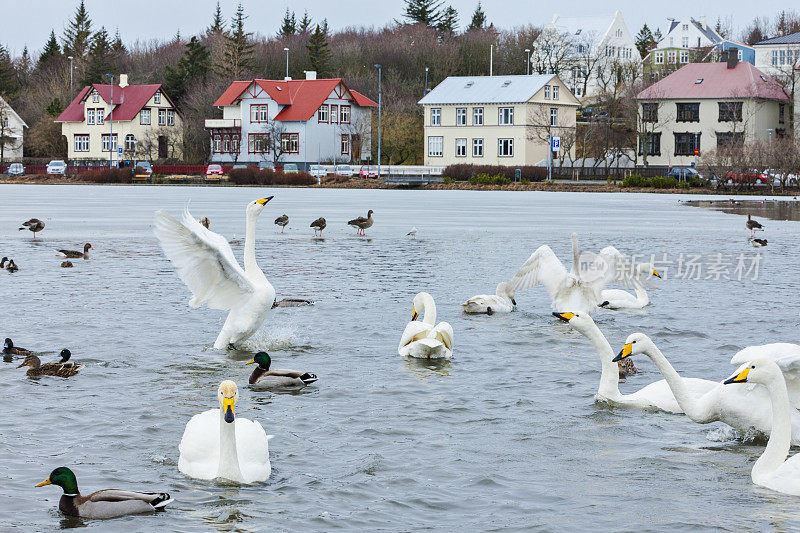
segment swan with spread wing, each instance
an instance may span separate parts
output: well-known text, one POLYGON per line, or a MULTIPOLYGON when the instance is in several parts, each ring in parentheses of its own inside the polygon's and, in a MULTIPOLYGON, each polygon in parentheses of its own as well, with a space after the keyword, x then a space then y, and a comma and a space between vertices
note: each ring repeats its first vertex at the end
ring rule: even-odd
POLYGON ((255 234, 257 218, 272 196, 250 202, 246 208, 246 233, 244 255, 244 270, 238 263, 228 242, 224 237, 205 228, 186 209, 180 221, 162 211, 156 213, 154 231, 165 253, 175 266, 179 276, 194 295, 188 304, 194 308, 206 304, 209 308, 230 311, 214 345, 216 349, 236 349, 236 345, 252 336, 263 323, 275 300, 275 290, 257 264, 255 257, 255 234))

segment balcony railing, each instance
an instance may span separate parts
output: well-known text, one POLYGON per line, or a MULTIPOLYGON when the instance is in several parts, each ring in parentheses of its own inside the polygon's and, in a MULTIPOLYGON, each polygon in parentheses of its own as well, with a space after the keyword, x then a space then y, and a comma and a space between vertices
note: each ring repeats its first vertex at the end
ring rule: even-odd
POLYGON ((241 128, 241 119, 205 119, 205 128, 208 129, 241 128))

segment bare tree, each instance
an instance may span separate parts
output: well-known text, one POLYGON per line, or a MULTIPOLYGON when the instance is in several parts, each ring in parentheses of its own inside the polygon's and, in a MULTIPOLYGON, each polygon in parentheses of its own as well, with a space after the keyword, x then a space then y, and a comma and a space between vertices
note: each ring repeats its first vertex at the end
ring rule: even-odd
POLYGON ((9 120, 12 115, 11 107, 0 97, 0 168, 5 164, 5 154, 7 150, 12 150, 18 147, 21 141, 14 136, 9 120))

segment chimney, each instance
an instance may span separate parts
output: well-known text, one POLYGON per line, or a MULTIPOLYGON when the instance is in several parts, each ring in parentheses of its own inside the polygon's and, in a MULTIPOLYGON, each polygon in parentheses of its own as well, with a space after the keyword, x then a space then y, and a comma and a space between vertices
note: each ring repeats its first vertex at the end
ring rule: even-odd
POLYGON ((738 62, 738 52, 737 48, 731 48, 727 50, 727 69, 733 69, 737 66, 738 62))
POLYGON ((126 74, 120 74, 119 79, 119 84, 120 88, 125 88, 128 84, 128 75, 126 74))
POLYGON ((317 72, 315 71, 304 71, 306 76, 306 80, 316 80, 317 78, 317 72))

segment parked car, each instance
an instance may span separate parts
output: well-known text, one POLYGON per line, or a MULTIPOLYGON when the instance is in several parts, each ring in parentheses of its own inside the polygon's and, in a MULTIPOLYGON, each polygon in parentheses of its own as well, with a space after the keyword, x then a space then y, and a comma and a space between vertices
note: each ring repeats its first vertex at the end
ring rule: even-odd
POLYGON ((274 170, 275 166, 273 162, 266 161, 262 161, 258 163, 258 168, 259 170, 268 169, 274 170))
MULTIPOLYGON (((763 172, 762 175, 766 175, 768 178, 772 178, 774 186, 780 186, 782 178, 784 178, 784 174, 782 172, 771 169, 769 169, 763 172)), ((785 176, 785 186, 797 186, 800 179, 800 175, 793 173, 787 173, 785 176)))
POLYGON ((727 184, 750 184, 761 185, 766 184, 772 180, 766 174, 753 170, 740 173, 727 172, 725 177, 727 184))
POLYGON ((233 165, 232 169, 243 169, 248 168, 249 165, 243 164, 236 164, 234 165, 233 165))
POLYGON ((695 168, 691 167, 686 167, 674 166, 669 169, 667 176, 676 178, 679 181, 688 181, 692 179, 696 179, 703 180, 704 178, 695 168))
POLYGON ((343 165, 336 165, 334 169, 334 173, 335 175, 351 177, 354 175, 354 171, 351 165, 341 164, 343 165))
POLYGON ((219 176, 223 175, 222 165, 218 164, 210 164, 207 168, 206 175, 208 176, 215 175, 219 175, 219 176))
POLYGON ((309 172, 311 176, 319 178, 327 176, 327 172, 322 165, 309 165, 309 172))
POLYGON ((25 170, 24 166, 20 163, 12 163, 8 168, 6 173, 10 176, 20 176, 25 174, 25 170))
POLYGON ((283 165, 283 173, 287 174, 290 173, 298 173, 299 171, 297 164, 289 163, 283 165))
POLYGON ((53 160, 48 163, 46 170, 47 175, 66 175, 67 165, 65 161, 61 160, 53 160))
POLYGON ((362 178, 379 178, 378 169, 378 165, 362 165, 359 172, 359 176, 362 178))
POLYGON ((134 164, 134 172, 136 172, 136 169, 141 169, 142 172, 148 175, 151 175, 153 171, 151 162, 147 161, 139 161, 134 164))

